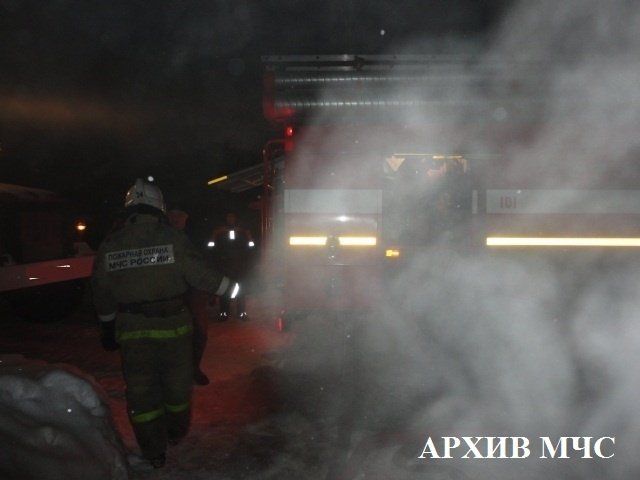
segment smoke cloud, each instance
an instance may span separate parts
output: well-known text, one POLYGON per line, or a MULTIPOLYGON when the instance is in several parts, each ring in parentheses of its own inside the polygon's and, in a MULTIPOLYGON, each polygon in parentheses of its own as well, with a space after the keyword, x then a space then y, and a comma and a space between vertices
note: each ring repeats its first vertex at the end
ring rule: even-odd
MULTIPOLYGON (((632 367, 638 362, 638 284, 637 253, 627 250, 476 250, 472 252, 450 250, 443 236, 420 254, 388 281, 382 314, 363 323, 355 335, 362 366, 358 380, 358 424, 353 429, 355 439, 392 431, 414 432, 413 443, 376 444, 362 456, 361 470, 385 478, 422 478, 430 472, 434 478, 595 478, 629 479, 640 471, 637 455, 640 439, 637 401, 640 383, 632 367), (583 459, 578 451, 569 460, 539 459, 539 445, 528 460, 466 460, 437 461, 417 459, 428 435, 493 436, 559 437, 564 436, 615 437, 615 456, 610 459, 583 459)), ((423 128, 422 144, 439 154, 469 154, 471 171, 485 169, 497 176, 487 179, 488 188, 584 190, 631 190, 637 188, 638 172, 638 62, 633 59, 639 49, 640 8, 635 2, 562 1, 516 2, 479 56, 481 61, 458 73, 454 81, 418 85, 447 108, 449 127, 442 131, 435 120, 445 112, 415 108, 413 118, 404 118, 407 128, 423 128), (500 126, 501 136, 487 136, 489 123, 500 126), (474 164, 473 156, 486 158, 474 164)), ((571 232, 592 228, 592 232, 620 236, 614 229, 622 224, 627 235, 638 235, 634 216, 604 225, 571 225, 581 215, 564 215, 552 221, 571 232)), ((540 195, 535 201, 537 210, 546 211, 582 204, 583 198, 562 197, 563 206, 544 204, 558 197, 540 195)), ((510 224, 514 231, 530 228, 535 216, 522 214, 510 224)), ((324 173, 341 177, 362 171, 351 163, 324 173)), ((366 157, 380 156, 380 145, 369 139, 374 148, 366 157)), ((315 344, 310 341, 303 350, 308 361, 315 344)), ((300 139, 300 159, 305 159, 305 138, 300 139)), ((405 92, 384 92, 401 100, 405 92)), ((407 192, 417 198, 424 192, 407 192)))

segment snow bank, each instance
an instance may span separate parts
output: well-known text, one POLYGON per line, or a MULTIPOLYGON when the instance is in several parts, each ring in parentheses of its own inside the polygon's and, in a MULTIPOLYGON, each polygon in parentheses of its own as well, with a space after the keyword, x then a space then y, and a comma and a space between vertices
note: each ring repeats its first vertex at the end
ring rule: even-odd
POLYGON ((0 477, 4 479, 71 480, 124 480, 128 478, 126 455, 110 415, 106 397, 101 388, 95 381, 72 366, 59 364, 54 365, 25 358, 20 355, 0 355, 0 477))

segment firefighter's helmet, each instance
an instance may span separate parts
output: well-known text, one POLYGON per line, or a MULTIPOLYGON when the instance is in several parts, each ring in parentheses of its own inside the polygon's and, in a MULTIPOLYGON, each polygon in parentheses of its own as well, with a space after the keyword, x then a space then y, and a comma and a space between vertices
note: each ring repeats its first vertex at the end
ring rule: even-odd
POLYGON ((138 178, 133 186, 127 191, 125 199, 125 207, 129 207, 137 205, 147 205, 165 212, 165 205, 163 195, 161 191, 158 187, 139 178, 138 178))

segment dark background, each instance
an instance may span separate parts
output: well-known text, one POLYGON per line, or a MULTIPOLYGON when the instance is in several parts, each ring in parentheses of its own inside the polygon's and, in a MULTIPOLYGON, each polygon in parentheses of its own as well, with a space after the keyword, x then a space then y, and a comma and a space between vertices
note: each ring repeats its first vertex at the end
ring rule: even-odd
POLYGON ((0 0, 0 181, 54 190, 81 204, 86 213, 102 218, 121 206, 124 193, 136 177, 153 175, 170 203, 207 215, 231 204, 247 205, 251 197, 231 198, 205 184, 208 179, 261 162, 262 144, 278 132, 264 120, 261 110, 261 54, 416 53, 437 53, 466 46, 480 46, 511 2, 507 0, 326 0, 322 1, 300 0, 185 0, 181 1, 91 0, 0 0))

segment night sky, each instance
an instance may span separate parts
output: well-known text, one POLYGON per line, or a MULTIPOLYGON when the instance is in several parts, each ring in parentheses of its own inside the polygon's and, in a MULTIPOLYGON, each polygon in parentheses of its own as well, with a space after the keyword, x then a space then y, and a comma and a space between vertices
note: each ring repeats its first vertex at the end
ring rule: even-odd
POLYGON ((261 54, 395 53, 411 42, 414 53, 437 53, 454 42, 479 42, 510 2, 506 0, 320 0, 206 0, 112 0, 108 2, 93 0, 0 0, 0 181, 52 189, 84 203, 87 208, 111 208, 107 199, 117 202, 136 176, 151 174, 175 202, 193 203, 210 177, 259 163, 262 144, 275 132, 261 117, 261 54))

